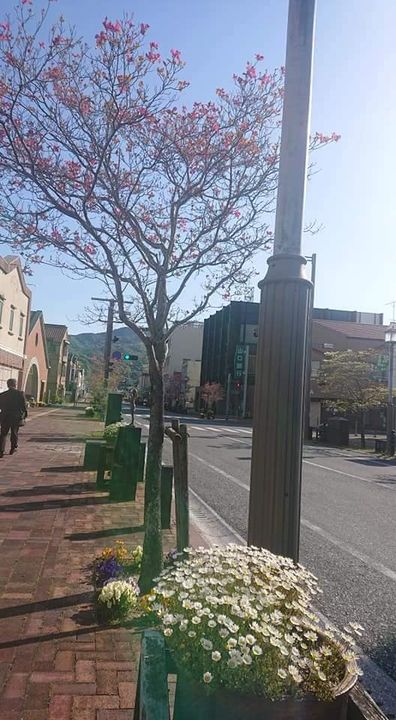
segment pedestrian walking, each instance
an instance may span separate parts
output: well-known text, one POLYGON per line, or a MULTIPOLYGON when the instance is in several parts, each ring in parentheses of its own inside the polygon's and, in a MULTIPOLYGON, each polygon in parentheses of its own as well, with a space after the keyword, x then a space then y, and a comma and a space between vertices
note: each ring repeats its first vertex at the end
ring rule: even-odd
POLYGON ((132 426, 134 423, 135 411, 137 395, 137 391, 134 387, 128 394, 128 401, 130 405, 131 423, 132 426))
POLYGON ((16 380, 11 378, 7 382, 8 390, 0 394, 0 459, 4 456, 7 435, 11 430, 11 444, 10 455, 14 454, 18 446, 18 434, 20 426, 24 424, 24 421, 27 415, 27 407, 24 392, 17 390, 17 384, 16 380))

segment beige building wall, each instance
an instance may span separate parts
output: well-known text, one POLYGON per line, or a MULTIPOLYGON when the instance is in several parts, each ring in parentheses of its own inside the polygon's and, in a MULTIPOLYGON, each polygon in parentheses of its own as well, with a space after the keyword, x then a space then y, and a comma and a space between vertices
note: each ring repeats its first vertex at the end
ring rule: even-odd
POLYGON ((201 360, 189 360, 185 359, 182 368, 182 373, 185 384, 185 402, 195 403, 196 391, 200 386, 201 364, 201 360))
POLYGON ((0 392, 7 389, 6 383, 9 378, 14 377, 18 382, 18 388, 22 383, 22 373, 25 354, 25 347, 31 294, 24 281, 18 258, 0 258, 0 392))
POLYGON ((168 344, 168 352, 164 369, 165 374, 171 376, 175 372, 182 372, 183 360, 201 361, 203 336, 203 323, 197 322, 192 322, 183 326, 177 327, 169 339, 168 344))

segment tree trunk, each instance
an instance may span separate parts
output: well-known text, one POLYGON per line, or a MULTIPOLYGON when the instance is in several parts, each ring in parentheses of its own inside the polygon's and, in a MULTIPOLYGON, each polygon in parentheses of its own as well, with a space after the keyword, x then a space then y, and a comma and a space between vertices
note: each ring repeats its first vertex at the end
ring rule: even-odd
POLYGON ((361 449, 365 449, 366 448, 365 429, 365 414, 363 411, 361 414, 361 449))
POLYGON ((139 583, 141 593, 146 593, 153 587, 153 579, 159 575, 163 566, 160 504, 160 485, 162 454, 164 434, 164 394, 162 368, 162 362, 160 365, 150 358, 149 366, 151 385, 150 428, 149 428, 145 491, 145 531, 141 572, 139 583))

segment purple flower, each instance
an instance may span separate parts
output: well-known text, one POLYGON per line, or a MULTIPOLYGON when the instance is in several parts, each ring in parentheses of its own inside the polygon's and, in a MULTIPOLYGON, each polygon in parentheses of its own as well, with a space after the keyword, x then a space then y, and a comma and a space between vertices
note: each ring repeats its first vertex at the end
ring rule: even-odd
POLYGON ((102 587, 111 580, 118 578, 123 575, 124 570, 122 565, 114 558, 108 558, 110 559, 101 560, 96 563, 94 570, 94 582, 97 587, 102 587))

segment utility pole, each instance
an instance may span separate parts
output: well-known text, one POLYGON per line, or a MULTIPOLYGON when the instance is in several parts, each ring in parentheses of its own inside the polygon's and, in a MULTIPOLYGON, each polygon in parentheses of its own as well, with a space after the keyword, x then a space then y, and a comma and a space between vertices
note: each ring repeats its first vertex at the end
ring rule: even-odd
POLYGON ((260 282, 261 298, 257 356, 248 537, 248 543, 298 560, 299 551, 302 450, 305 377, 309 310, 311 306, 312 283, 305 277, 304 268, 306 260, 301 254, 301 249, 307 168, 315 5, 315 0, 289 0, 285 85, 274 245, 274 254, 268 261, 269 268, 266 277, 260 282))
POLYGON ((386 451, 388 456, 393 456, 395 452, 394 416, 393 386, 394 364, 394 349, 396 342, 396 322, 392 321, 387 329, 385 333, 385 344, 388 345, 389 351, 388 384, 387 422, 387 434, 386 451))
POLYGON ((249 345, 245 345, 245 356, 244 379, 243 395, 242 412, 242 418, 245 418, 246 414, 247 397, 248 383, 249 358, 249 345))
POLYGON ((306 362, 305 397, 304 426, 304 440, 308 441, 312 439, 312 432, 310 424, 311 394, 312 351, 313 316, 314 301, 316 274, 316 254, 312 254, 312 256, 306 259, 311 261, 311 274, 312 290, 309 314, 308 329, 306 362))
POLYGON ((228 421, 229 419, 230 403, 231 385, 232 377, 231 373, 228 373, 227 377, 226 398, 226 399, 225 420, 228 421))
POLYGON ((109 378, 110 370, 111 350, 113 334, 114 316, 115 300, 106 298, 97 298, 93 297, 92 300, 108 303, 108 307, 106 331, 104 354, 104 383, 107 388, 109 378))

